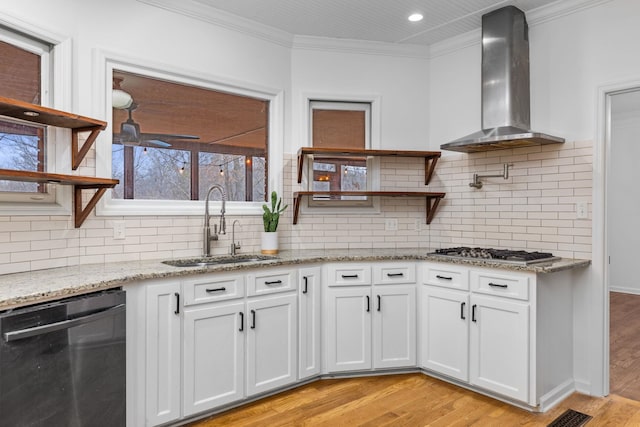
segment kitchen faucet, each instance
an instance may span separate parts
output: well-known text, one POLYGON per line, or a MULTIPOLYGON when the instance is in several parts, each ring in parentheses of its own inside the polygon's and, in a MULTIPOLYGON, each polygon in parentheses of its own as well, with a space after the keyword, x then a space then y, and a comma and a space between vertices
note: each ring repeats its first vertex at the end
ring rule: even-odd
POLYGON ((240 242, 236 243, 235 242, 235 224, 240 222, 237 219, 233 221, 232 226, 232 239, 230 253, 232 255, 236 255, 237 250, 241 248, 240 242))
POLYGON ((225 203, 226 195, 224 189, 220 185, 214 184, 208 190, 205 200, 204 226, 203 231, 203 256, 211 256, 211 241, 218 241, 218 225, 214 223, 214 231, 211 235, 210 226, 210 221, 209 206, 210 196, 213 190, 216 189, 221 192, 221 206, 219 228, 219 234, 226 234, 225 213, 225 203))

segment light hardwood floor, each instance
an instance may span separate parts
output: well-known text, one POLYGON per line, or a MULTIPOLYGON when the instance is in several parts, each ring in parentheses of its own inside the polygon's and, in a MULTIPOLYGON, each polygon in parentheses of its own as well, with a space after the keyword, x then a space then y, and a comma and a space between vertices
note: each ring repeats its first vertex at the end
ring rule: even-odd
POLYGON ((611 395, 604 398, 595 398, 576 393, 545 414, 535 414, 421 374, 395 375, 318 381, 192 424, 191 427, 237 426, 242 427, 257 426, 376 426, 546 426, 567 409, 572 409, 594 416, 587 426, 640 426, 640 402, 632 399, 640 399, 640 296, 611 293, 611 395))
POLYGON ((611 292, 610 299, 610 392, 632 399, 640 401, 640 295, 635 295, 611 292))
POLYGON ((330 380, 322 380, 224 413, 192 424, 191 427, 241 426, 319 426, 323 427, 352 426, 546 426, 568 408, 594 416, 588 426, 640 426, 640 402, 614 395, 604 398, 593 398, 576 393, 545 414, 535 414, 421 374, 405 374, 384 376, 330 380))

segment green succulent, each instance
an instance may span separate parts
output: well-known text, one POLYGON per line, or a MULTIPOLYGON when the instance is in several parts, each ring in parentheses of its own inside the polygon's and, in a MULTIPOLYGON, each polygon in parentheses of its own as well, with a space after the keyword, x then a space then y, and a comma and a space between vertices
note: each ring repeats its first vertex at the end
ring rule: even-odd
POLYGON ((277 230, 280 214, 284 212, 289 205, 282 206, 282 198, 278 199, 276 191, 271 192, 271 209, 266 203, 262 206, 264 211, 263 215, 264 229, 265 232, 274 232, 277 230))

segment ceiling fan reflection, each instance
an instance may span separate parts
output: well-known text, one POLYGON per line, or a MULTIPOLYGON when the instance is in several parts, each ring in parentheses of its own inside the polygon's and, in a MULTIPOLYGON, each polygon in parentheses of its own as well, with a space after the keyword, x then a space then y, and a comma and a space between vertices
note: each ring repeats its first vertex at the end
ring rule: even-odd
POLYGON ((132 113, 138 106, 134 101, 126 109, 128 112, 128 119, 120 125, 120 133, 113 133, 113 143, 129 146, 138 146, 164 148, 171 147, 170 140, 198 140, 200 136, 176 134, 156 133, 141 132, 140 125, 133 120, 132 113))

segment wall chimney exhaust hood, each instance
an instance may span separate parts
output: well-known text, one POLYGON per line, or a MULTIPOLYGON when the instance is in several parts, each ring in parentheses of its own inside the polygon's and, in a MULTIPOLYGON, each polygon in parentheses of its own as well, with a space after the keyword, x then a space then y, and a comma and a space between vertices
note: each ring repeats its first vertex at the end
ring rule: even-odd
POLYGON ((563 138, 552 136, 530 130, 530 90, 528 26, 523 11, 513 6, 507 6, 485 14, 482 19, 482 130, 440 146, 442 150, 465 152, 470 153, 564 142, 563 138))

